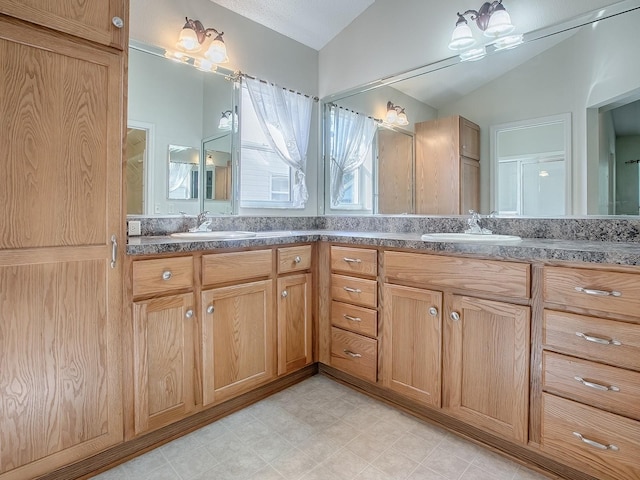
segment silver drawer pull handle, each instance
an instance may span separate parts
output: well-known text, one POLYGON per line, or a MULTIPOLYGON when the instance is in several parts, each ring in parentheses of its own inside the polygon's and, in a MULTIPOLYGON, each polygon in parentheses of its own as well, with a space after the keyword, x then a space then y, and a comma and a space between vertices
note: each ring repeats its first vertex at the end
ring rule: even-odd
POLYGON ((612 345, 619 346, 623 344, 621 342, 613 339, 608 339, 595 336, 587 334, 580 332, 576 332, 577 336, 582 338, 587 341, 603 345, 612 345))
POLYGON ((354 293, 359 294, 363 292, 359 289, 355 289, 350 287, 343 287, 345 291, 352 293, 354 293))
POLYGON ((302 260, 300 256, 297 256, 294 258, 294 262, 297 264, 301 263, 302 260))
POLYGON ((344 257, 343 260, 348 263, 360 263, 362 262, 361 259, 357 259, 346 257, 344 257))
POLYGON ((112 248, 112 252, 110 265, 112 269, 116 268, 117 256, 117 247, 118 249, 117 239, 115 235, 112 235, 111 238, 112 248))
POLYGON ((347 314, 343 314, 344 318, 350 321, 357 322, 361 322, 361 318, 357 317, 354 317, 347 314))
POLYGON ((617 387, 612 385, 610 386, 600 384, 588 381, 578 376, 575 376, 574 379, 579 382, 586 386, 597 390, 604 391, 609 391, 618 392, 621 390, 617 387))
POLYGON ((605 445, 585 437, 581 434, 577 432, 573 432, 573 435, 577 437, 584 443, 601 450, 606 450, 619 451, 618 447, 614 445, 605 445))
POLYGON ((361 358, 362 356, 361 354, 353 352, 349 350, 346 349, 342 351, 347 355, 353 358, 361 358))
POLYGON ((616 291, 608 291, 593 289, 589 289, 581 287, 575 287, 575 290, 579 292, 584 293, 588 295, 599 296, 606 296, 621 297, 623 293, 616 291))
POLYGON ((172 272, 167 270, 168 271, 164 271, 162 275, 163 280, 165 280, 166 281, 171 279, 172 277, 172 272))

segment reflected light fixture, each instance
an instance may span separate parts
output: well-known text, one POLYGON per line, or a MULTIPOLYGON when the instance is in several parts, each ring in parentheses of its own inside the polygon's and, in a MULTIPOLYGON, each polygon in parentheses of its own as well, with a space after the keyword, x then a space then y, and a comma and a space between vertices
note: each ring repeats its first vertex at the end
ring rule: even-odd
POLYGON ((451 50, 460 52, 461 61, 470 61, 482 59, 486 54, 485 46, 473 48, 477 42, 465 17, 469 17, 485 35, 493 40, 492 44, 495 50, 511 49, 522 43, 523 39, 521 34, 510 35, 515 29, 510 17, 501 0, 497 0, 490 2, 486 2, 477 10, 470 9, 462 13, 457 12, 458 18, 448 46, 451 50))
POLYGON ((218 125, 218 129, 223 130, 231 130, 232 126, 232 111, 230 110, 226 110, 228 111, 223 112, 220 120, 218 125))
POLYGON ((226 47, 223 38, 224 32, 219 32, 214 28, 205 28, 199 20, 193 20, 185 17, 186 22, 183 27, 180 33, 177 45, 178 49, 188 53, 194 53, 200 51, 203 47, 207 39, 211 37, 213 32, 216 35, 205 51, 204 56, 210 63, 215 64, 224 63, 228 61, 226 47))
POLYGON ((403 126, 408 125, 408 119, 404 108, 393 104, 390 100, 387 103, 387 112, 385 118, 385 122, 390 125, 394 125, 403 126))

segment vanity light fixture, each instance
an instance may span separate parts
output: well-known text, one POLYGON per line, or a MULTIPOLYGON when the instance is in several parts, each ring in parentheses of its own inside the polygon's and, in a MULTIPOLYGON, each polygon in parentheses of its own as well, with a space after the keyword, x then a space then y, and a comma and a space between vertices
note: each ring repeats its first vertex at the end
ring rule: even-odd
POLYGON ((232 111, 230 110, 226 110, 228 111, 223 112, 220 120, 218 125, 218 129, 223 130, 231 130, 232 126, 232 111))
POLYGON ((208 47, 204 54, 205 59, 214 64, 224 63, 228 61, 226 47, 223 38, 224 32, 219 32, 214 28, 205 28, 199 20, 193 20, 185 17, 186 22, 180 33, 177 45, 178 49, 190 54, 200 51, 208 39, 215 33, 216 35, 208 47))
POLYGON ((458 19, 449 44, 449 49, 460 52, 461 61, 470 61, 482 59, 486 54, 485 46, 473 48, 477 42, 467 21, 466 16, 473 20, 484 35, 494 40, 492 44, 495 50, 511 49, 522 43, 523 39, 521 34, 510 35, 515 29, 510 17, 501 0, 497 0, 490 2, 486 2, 477 10, 470 9, 462 13, 457 13, 458 19))
POLYGON ((391 101, 388 101, 387 106, 387 111, 385 121, 387 124, 392 125, 405 126, 409 124, 407 116, 403 107, 398 106, 394 105, 391 101))

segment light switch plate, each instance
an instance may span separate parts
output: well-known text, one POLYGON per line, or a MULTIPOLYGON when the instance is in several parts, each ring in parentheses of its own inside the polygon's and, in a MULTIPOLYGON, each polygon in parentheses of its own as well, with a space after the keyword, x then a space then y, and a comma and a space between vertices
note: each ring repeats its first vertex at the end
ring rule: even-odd
POLYGON ((128 232, 129 236, 137 236, 141 235, 141 222, 132 220, 128 222, 128 232))

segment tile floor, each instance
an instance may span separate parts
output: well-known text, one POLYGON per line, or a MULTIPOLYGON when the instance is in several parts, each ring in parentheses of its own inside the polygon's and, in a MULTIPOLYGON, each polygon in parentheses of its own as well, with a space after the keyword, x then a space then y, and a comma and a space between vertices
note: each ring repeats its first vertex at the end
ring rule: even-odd
POLYGON ((433 426, 416 419, 320 375, 316 375, 288 389, 95 477, 96 480, 366 480, 542 480, 546 477, 433 426))

